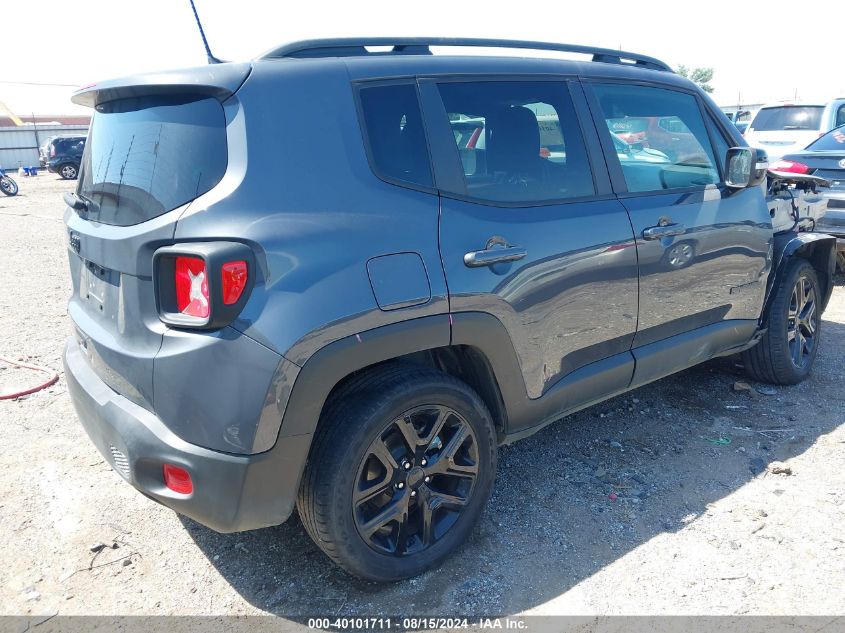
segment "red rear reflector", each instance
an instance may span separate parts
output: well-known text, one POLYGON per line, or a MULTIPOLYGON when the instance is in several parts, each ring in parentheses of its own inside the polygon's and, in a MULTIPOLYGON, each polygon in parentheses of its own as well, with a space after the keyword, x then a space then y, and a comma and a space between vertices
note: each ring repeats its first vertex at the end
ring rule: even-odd
POLYGON ((785 160, 777 160, 769 165, 769 170, 792 173, 805 174, 810 173, 810 167, 802 163, 785 160))
POLYGON ((221 272, 222 278, 222 294, 224 304, 229 305, 235 304, 240 298, 244 290, 248 277, 247 266, 246 261, 242 260, 228 262, 223 264, 221 272))
POLYGON ((194 491, 190 473, 183 468, 169 464, 164 464, 163 468, 164 484, 172 491, 182 494, 190 494, 194 491))
POLYGON ((209 292, 206 265, 203 259, 195 257, 178 256, 175 262, 175 283, 177 307, 180 312, 187 315, 206 319, 209 315, 209 292))

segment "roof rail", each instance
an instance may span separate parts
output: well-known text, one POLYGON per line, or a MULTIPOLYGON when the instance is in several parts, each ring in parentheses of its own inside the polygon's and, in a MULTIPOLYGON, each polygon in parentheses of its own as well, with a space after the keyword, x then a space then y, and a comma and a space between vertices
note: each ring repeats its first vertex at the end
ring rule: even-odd
POLYGON ((532 41, 491 39, 481 38, 372 37, 374 38, 347 38, 306 40, 283 45, 260 56, 265 59, 282 58, 302 58, 395 55, 407 54, 416 55, 431 55, 430 46, 476 47, 488 47, 539 50, 591 54, 594 62, 621 64, 672 72, 671 68, 665 63, 653 57, 617 50, 569 44, 532 41), (393 47, 388 52, 369 52, 367 46, 378 47, 393 47))

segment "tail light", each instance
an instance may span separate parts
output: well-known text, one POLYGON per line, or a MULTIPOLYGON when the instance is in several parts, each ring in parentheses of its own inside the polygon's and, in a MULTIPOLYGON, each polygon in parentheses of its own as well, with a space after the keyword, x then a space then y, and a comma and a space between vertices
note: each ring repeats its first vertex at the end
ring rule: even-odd
POLYGON ((223 263, 221 269, 223 302, 227 305, 235 304, 240 298, 248 280, 248 270, 246 261, 240 260, 223 263))
POLYGON ((56 156, 56 149, 55 145, 51 145, 50 150, 50 157, 53 158, 56 156))
POLYGON ((802 163, 794 161, 784 160, 778 160, 773 162, 769 166, 769 170, 783 172, 801 174, 806 174, 812 171, 810 167, 802 163))
POLYGON ((177 308, 180 313, 201 318, 208 318, 210 311, 210 298, 208 286, 208 276, 204 259, 193 257, 176 257, 175 266, 175 287, 177 308))
POLYGON ((216 329, 229 324, 237 317, 245 304, 254 282, 255 271, 253 251, 244 244, 228 242, 212 242, 174 245, 159 249, 154 255, 153 263, 157 302, 160 319, 169 325, 197 329, 216 329))

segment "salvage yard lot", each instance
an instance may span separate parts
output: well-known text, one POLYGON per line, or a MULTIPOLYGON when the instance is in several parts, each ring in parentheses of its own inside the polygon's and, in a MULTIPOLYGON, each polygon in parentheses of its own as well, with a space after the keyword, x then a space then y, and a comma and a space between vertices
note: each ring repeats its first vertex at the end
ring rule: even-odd
MULTIPOLYGON (((99 455, 78 424, 63 379, 46 390, 16 401, 0 401, 3 447, 0 453, 0 530, 5 546, 0 551, 0 606, 4 614, 274 614, 294 618, 317 615, 598 614, 841 614, 845 609, 845 549, 845 287, 840 277, 823 321, 822 344, 812 378, 798 387, 735 391, 735 382, 743 380, 730 358, 711 362, 574 415, 526 440, 502 449, 494 496, 471 540, 454 560, 413 580, 382 586, 362 583, 337 568, 309 541, 295 518, 276 528, 231 535, 219 535, 150 501, 125 484, 99 455)), ((61 370, 61 348, 71 329, 65 308, 69 288, 60 194, 75 186, 51 174, 19 180, 20 196, 0 199, 0 355, 61 370)), ((0 391, 7 392, 40 379, 0 363, 0 391)))

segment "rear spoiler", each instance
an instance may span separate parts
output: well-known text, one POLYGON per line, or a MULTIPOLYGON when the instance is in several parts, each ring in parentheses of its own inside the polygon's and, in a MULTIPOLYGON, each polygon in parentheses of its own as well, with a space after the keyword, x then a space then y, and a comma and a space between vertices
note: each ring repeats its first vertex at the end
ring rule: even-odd
POLYGON ((226 63, 201 67, 137 75, 97 83, 82 88, 72 95, 71 101, 76 104, 94 108, 100 104, 119 99, 153 95, 192 94, 213 97, 223 101, 237 91, 249 75, 252 67, 250 63, 226 63))

